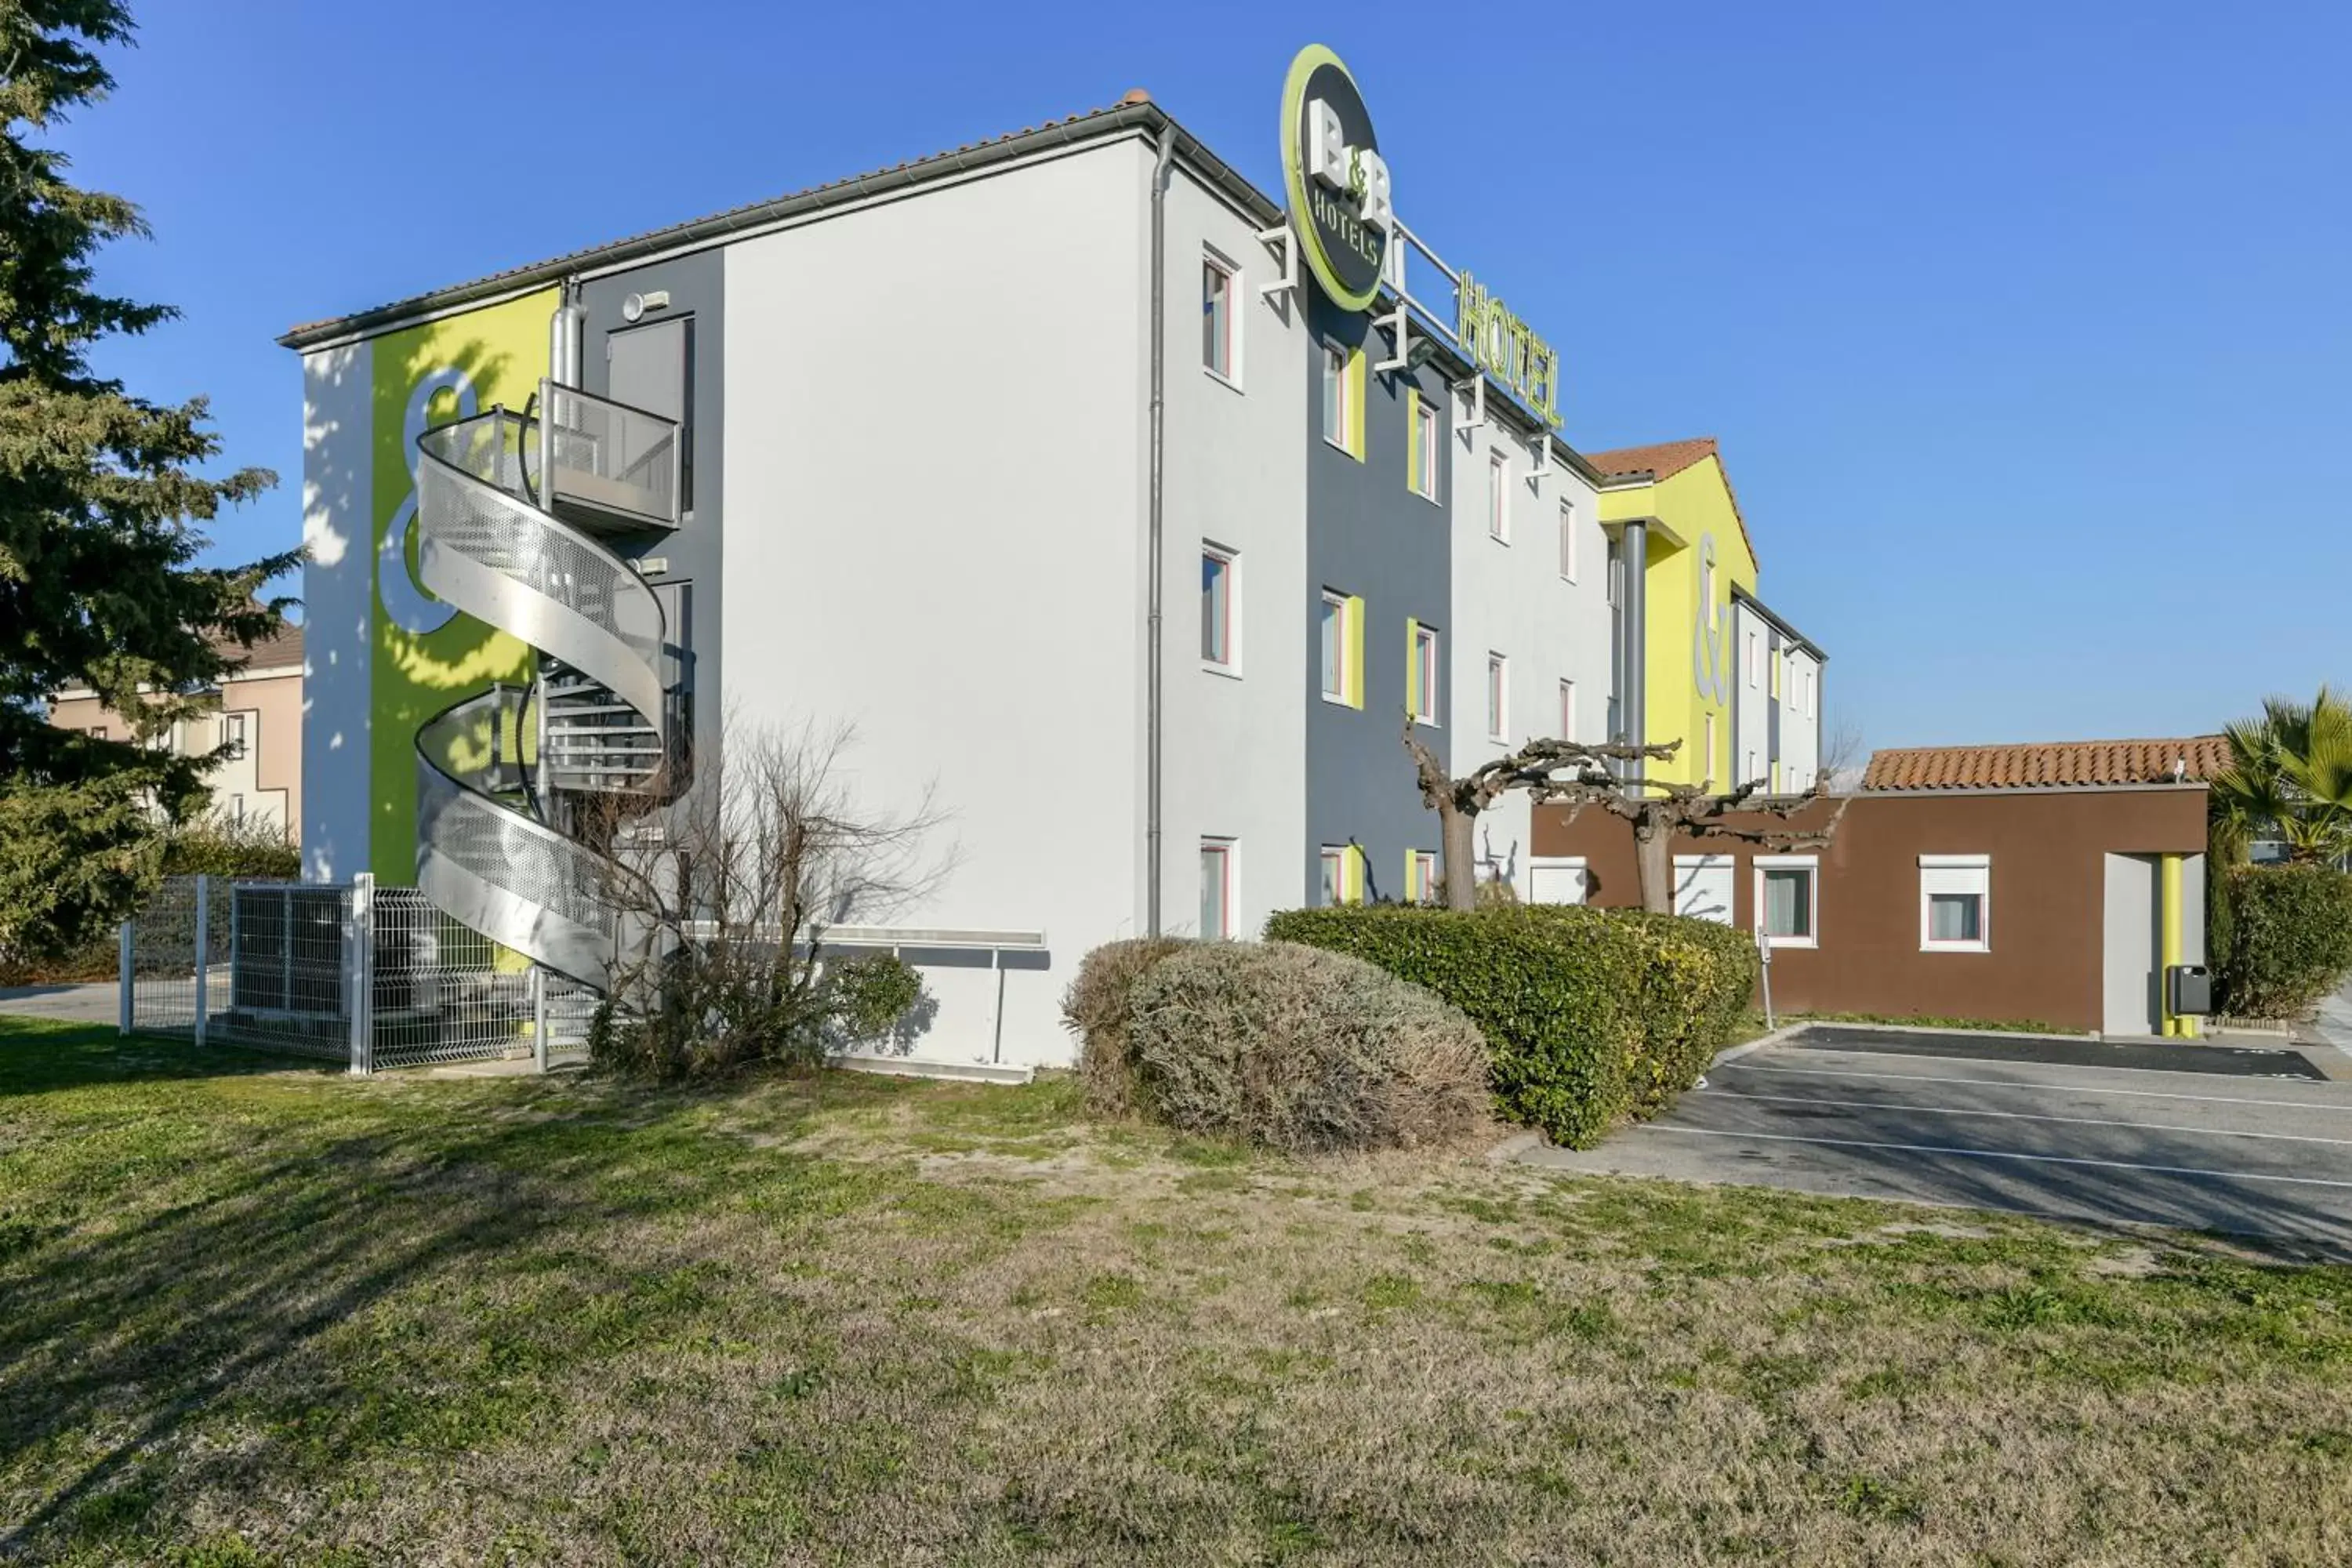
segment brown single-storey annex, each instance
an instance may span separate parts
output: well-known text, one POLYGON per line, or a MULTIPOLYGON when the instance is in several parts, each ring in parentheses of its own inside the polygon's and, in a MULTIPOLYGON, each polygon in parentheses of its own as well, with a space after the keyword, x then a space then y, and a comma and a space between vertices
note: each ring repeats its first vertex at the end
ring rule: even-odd
MULTIPOLYGON (((1813 802, 1790 824, 1751 816, 1734 822, 1760 828, 1837 826, 1828 844, 1783 853, 1729 838, 1681 839, 1673 846, 1677 911, 1757 931, 1769 950, 1773 1001, 1780 1011, 1999 1020, 2129 1036, 2193 1033, 2194 1023, 2168 1014, 2163 983, 2168 965, 2203 963, 2207 775, 2223 761, 2217 736, 2189 740, 1878 752, 1858 794, 1813 802)), ((1539 898, 1622 907, 1641 902, 1631 828, 1605 812, 1552 806, 1536 812, 1531 843, 1533 880, 1539 898)))

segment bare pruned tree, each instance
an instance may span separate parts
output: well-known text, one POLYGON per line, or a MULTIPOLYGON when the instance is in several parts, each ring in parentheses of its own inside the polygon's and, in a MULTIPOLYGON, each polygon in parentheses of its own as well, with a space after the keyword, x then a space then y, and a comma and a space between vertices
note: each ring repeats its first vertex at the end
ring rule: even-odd
POLYGON ((1734 839, 1776 849, 1816 848, 1831 840, 1847 807, 1843 800, 1823 824, 1793 826, 1821 797, 1820 791, 1796 797, 1767 797, 1763 780, 1750 781, 1724 795, 1712 795, 1707 784, 1688 785, 1621 774, 1612 765, 1674 759, 1682 742, 1593 744, 1556 740, 1535 740, 1455 779, 1418 739, 1408 715, 1403 742, 1415 764, 1423 800, 1441 816, 1445 904, 1460 910, 1475 907, 1472 841, 1476 816, 1512 789, 1525 790, 1535 804, 1567 804, 1572 819, 1588 806, 1598 806, 1629 822, 1634 836, 1639 882, 1645 910, 1673 912, 1672 842, 1676 836, 1734 839), (1793 825, 1783 830, 1733 817, 1768 817, 1793 825))
POLYGON ((614 1047, 625 1063, 656 1072, 697 1074, 767 1058, 814 1059, 839 1041, 885 1033, 920 1000, 919 979, 887 953, 850 959, 825 947, 829 928, 882 922, 933 893, 952 868, 954 850, 936 851, 931 839, 945 821, 928 786, 910 810, 885 811, 858 799, 845 763, 856 738, 851 726, 784 728, 729 722, 719 748, 719 767, 670 805, 625 821, 619 801, 595 833, 610 858, 602 895, 621 920, 621 952, 608 995, 606 1031, 625 1037, 614 1047))

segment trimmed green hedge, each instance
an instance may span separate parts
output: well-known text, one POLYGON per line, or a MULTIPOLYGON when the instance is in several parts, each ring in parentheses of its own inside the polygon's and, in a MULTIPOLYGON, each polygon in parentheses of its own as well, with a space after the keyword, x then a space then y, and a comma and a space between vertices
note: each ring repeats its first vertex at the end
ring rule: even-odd
POLYGON ((1641 912, 1567 906, 1503 907, 1467 912, 1398 906, 1355 906, 1280 912, 1268 921, 1265 936, 1360 956, 1451 1001, 1478 1025, 1493 1051, 1492 1083, 1505 1113, 1570 1146, 1588 1147, 1624 1115, 1654 1116, 1696 1081, 1716 1052, 1727 1043, 1752 994, 1758 973, 1756 952, 1745 933, 1711 922, 1641 912))
POLYGON ((2352 971, 2352 877, 2320 864, 2239 867, 2227 871, 2222 895, 2231 914, 2224 926, 2228 951, 2213 952, 2221 1006, 2232 1016, 2293 1019, 2335 990, 2352 971))

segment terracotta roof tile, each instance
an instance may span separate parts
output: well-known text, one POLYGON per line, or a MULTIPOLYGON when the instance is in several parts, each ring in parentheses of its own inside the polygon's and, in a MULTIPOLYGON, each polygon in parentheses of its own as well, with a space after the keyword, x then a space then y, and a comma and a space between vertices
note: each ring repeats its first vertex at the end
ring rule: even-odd
POLYGON ((1762 563, 1719 451, 1717 437, 1703 437, 1668 442, 1624 447, 1588 455, 1588 459, 1605 479, 1615 479, 1646 472, 1661 482, 1707 458, 1716 458, 1749 557, 1760 571, 1762 563))
POLYGON ((2229 750, 2226 737, 2216 734, 2177 739, 2116 740, 1995 745, 1886 749, 1873 752, 1863 784, 1864 791, 2074 787, 2078 788, 2171 783, 2176 763, 2186 764, 2181 777, 2188 782, 2205 782, 2229 764, 2229 750))
POLYGON ((1619 448, 1587 454, 1594 468, 1608 478, 1615 479, 1650 471, 1661 481, 1708 457, 1719 457, 1718 443, 1716 437, 1706 437, 1619 448))

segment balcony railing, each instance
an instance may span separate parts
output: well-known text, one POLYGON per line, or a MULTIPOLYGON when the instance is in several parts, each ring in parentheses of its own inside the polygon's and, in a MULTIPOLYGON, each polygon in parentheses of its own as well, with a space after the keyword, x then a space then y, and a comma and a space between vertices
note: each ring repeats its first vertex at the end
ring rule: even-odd
POLYGON ((601 529, 675 528, 680 524, 682 446, 679 423, 664 416, 543 380, 540 388, 541 468, 550 510, 578 526, 601 529))

